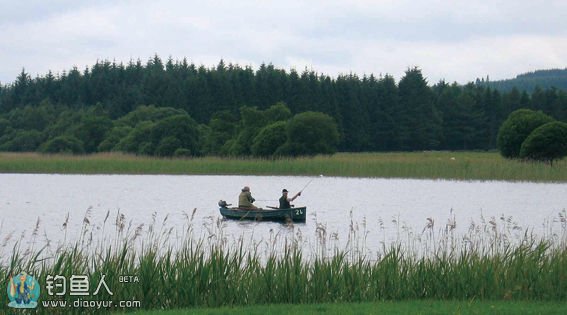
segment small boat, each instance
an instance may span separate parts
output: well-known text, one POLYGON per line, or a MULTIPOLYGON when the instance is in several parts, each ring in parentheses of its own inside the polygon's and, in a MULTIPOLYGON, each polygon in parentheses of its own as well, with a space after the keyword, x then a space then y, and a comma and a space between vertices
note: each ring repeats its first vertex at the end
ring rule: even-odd
POLYGON ((222 216, 229 219, 245 220, 268 221, 298 222, 306 222, 306 207, 297 207, 286 209, 279 209, 275 208, 267 209, 242 209, 235 207, 228 207, 228 205, 219 203, 219 209, 222 216))

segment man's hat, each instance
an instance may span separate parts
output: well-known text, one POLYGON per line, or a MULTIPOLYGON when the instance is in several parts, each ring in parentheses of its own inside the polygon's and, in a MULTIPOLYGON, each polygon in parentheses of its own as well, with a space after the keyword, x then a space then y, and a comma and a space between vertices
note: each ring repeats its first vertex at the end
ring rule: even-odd
POLYGON ((284 192, 288 192, 288 190, 287 189, 283 189, 282 192, 283 193, 284 192))

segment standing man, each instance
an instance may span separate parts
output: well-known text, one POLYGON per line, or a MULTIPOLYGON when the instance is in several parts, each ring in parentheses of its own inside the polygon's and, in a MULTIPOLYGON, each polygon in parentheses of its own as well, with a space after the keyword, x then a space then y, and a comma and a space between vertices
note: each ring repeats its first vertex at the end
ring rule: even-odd
POLYGON ((301 191, 296 194, 293 198, 289 198, 288 195, 288 191, 287 189, 283 189, 282 191, 282 195, 279 200, 279 208, 282 209, 287 209, 291 208, 291 206, 290 202, 294 200, 299 196, 301 195, 301 191))
POLYGON ((238 208, 249 209, 259 209, 252 203, 256 200, 252 197, 249 186, 245 186, 242 190, 239 196, 238 208))

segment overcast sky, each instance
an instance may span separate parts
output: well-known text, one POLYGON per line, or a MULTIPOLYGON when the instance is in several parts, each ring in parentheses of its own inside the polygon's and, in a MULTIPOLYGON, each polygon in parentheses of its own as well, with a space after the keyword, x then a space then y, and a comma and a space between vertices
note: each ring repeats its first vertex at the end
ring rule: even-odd
POLYGON ((306 68, 333 76, 344 73, 393 75, 398 81, 409 67, 418 66, 431 84, 442 79, 464 83, 489 75, 491 80, 511 78, 518 74, 538 69, 567 68, 567 0, 464 1, 376 0, 306 0, 254 1, 242 0, 224 1, 138 0, 134 1, 104 0, 97 1, 61 0, 0 0, 0 83, 12 83, 23 68, 34 77, 46 74, 48 70, 59 73, 75 66, 82 70, 100 60, 114 60, 125 63, 139 59, 145 62, 156 53, 165 60, 171 57, 175 60, 186 58, 197 65, 214 66, 222 58, 227 62, 255 68, 262 63, 273 63, 277 68, 302 70, 306 68))

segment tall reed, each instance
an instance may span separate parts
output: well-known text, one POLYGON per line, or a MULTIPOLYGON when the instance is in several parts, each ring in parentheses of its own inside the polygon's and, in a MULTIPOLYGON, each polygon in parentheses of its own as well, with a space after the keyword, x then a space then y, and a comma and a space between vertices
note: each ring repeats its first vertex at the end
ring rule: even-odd
MULTIPOLYGON (((233 240, 225 233, 225 221, 212 219, 207 224, 207 234, 195 235, 193 228, 195 212, 186 215, 184 227, 180 232, 168 227, 168 216, 159 223, 156 214, 148 225, 132 226, 122 214, 118 213, 113 221, 107 215, 102 225, 94 227, 87 209, 80 238, 55 245, 33 239, 25 248, 22 238, 11 248, 1 247, 0 277, 6 281, 12 275, 25 271, 36 276, 44 289, 47 275, 63 275, 68 279, 73 275, 87 275, 90 280, 89 292, 93 292, 104 275, 113 296, 104 291, 88 298, 95 300, 140 300, 142 308, 160 309, 282 303, 362 302, 415 299, 510 300, 567 301, 567 226, 565 209, 557 217, 561 229, 548 238, 537 237, 526 231, 516 240, 510 240, 508 218, 487 220, 477 225, 473 224, 466 235, 455 235, 452 221, 438 229, 433 219, 428 219, 419 237, 400 236, 397 241, 389 244, 383 243, 383 248, 375 257, 366 250, 366 223, 351 222, 347 245, 341 248, 336 246, 337 235, 327 232, 324 224, 318 224, 313 251, 305 251, 305 238, 294 225, 288 226, 289 235, 274 234, 262 243, 250 243, 243 237, 233 240), (119 280, 124 275, 136 276, 139 282, 125 283, 119 280), (97 240, 93 232, 107 229, 111 223, 114 227, 97 240)), ((39 306, 38 314, 114 311, 121 309, 64 308, 47 308, 39 306)), ((44 291, 39 300, 63 300, 71 303, 77 298, 69 295, 49 296, 44 291)), ((0 307, 0 312, 7 313, 8 307, 4 302, 0 307)))
POLYGON ((266 159, 247 157, 209 157, 172 159, 126 155, 117 153, 105 153, 82 156, 54 155, 44 155, 33 153, 0 153, 0 172, 5 173, 124 174, 213 174, 230 175, 234 174, 251 175, 313 175, 363 177, 453 179, 462 180, 498 180, 567 182, 567 159, 555 162, 552 167, 546 164, 503 159, 497 152, 400 152, 398 153, 340 153, 329 156, 323 156, 292 158, 266 159))

